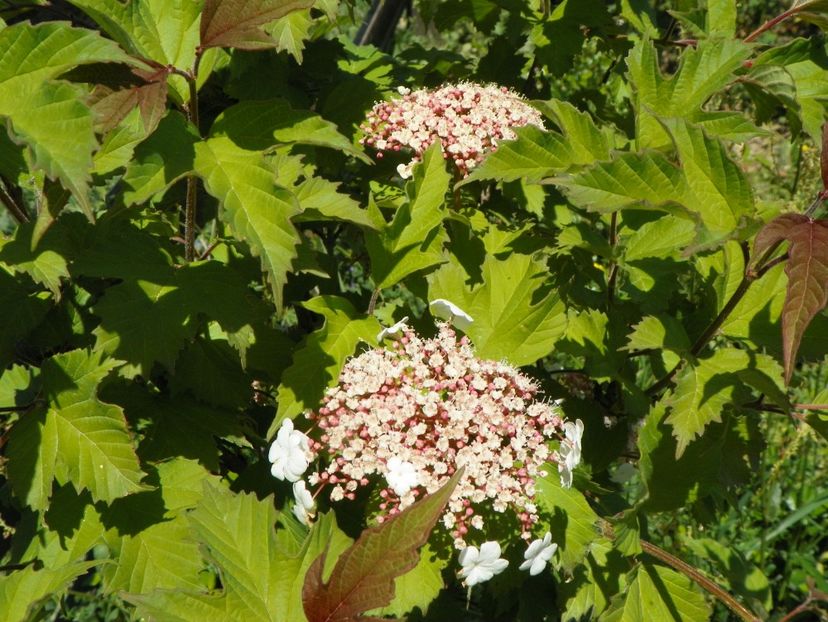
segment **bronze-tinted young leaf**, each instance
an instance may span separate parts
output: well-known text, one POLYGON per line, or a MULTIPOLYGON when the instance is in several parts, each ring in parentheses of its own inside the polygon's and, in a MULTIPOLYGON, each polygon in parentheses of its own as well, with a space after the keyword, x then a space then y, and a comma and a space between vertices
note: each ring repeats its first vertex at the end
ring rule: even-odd
POLYGON ((96 129, 102 133, 106 133, 115 127, 135 108, 139 107, 145 131, 148 135, 153 132, 166 112, 167 88, 166 75, 161 75, 160 79, 150 80, 121 89, 111 90, 101 86, 96 90, 101 96, 92 106, 96 116, 96 129))
POLYGON ((311 7, 315 0, 206 0, 201 19, 201 44, 202 48, 217 47, 231 47, 243 49, 257 49, 276 46, 277 42, 264 32, 260 27, 294 11, 311 7))
POLYGON ((789 381, 794 368, 796 355, 804 332, 815 315, 825 307, 828 302, 828 221, 807 219, 791 229, 788 237, 790 241, 789 258, 786 267, 788 284, 782 317, 782 327, 785 379, 789 381))
POLYGON ((395 595, 394 579, 415 567, 419 556, 417 551, 426 541, 462 474, 462 468, 442 488, 380 525, 364 531, 356 542, 339 557, 327 583, 322 580, 326 557, 325 552, 313 562, 306 576, 303 591, 304 610, 309 622, 342 622, 379 620, 379 618, 362 617, 360 613, 388 605, 395 595))
POLYGON ((776 245, 785 240, 790 241, 789 256, 785 269, 788 280, 786 295, 782 313, 783 356, 786 382, 790 380, 794 368, 796 356, 804 333, 814 316, 828 304, 828 220, 816 220, 800 214, 784 214, 767 224, 757 236, 754 246, 755 258, 761 258, 776 245))

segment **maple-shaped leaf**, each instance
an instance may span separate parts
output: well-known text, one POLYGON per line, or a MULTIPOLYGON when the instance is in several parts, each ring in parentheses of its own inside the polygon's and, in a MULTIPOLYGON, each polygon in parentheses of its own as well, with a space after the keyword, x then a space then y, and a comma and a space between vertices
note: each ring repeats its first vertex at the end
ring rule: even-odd
POLYGON ((815 315, 828 304, 828 220, 816 220, 802 214, 784 214, 767 224, 757 236, 754 249, 756 257, 762 257, 773 247, 783 241, 789 241, 788 259, 785 269, 788 279, 786 295, 782 313, 782 327, 783 353, 786 383, 790 380, 794 368, 796 356, 804 332, 815 315))
POLYGON ((356 542, 339 557, 327 583, 323 580, 326 552, 319 556, 310 567, 306 576, 303 591, 304 610, 309 622, 326 622, 377 621, 381 618, 363 617, 360 613, 389 605, 395 594, 394 579, 415 568, 419 556, 417 551, 426 541, 462 474, 462 468, 441 488, 380 525, 365 530, 356 542))
POLYGON ((97 87, 93 96, 96 101, 91 105, 96 118, 96 129, 102 133, 108 132, 114 128, 135 108, 139 109, 146 136, 154 131, 167 111, 167 75, 165 71, 145 72, 136 69, 133 73, 140 79, 119 89, 114 89, 103 86, 97 87))
POLYGON ((252 50, 277 46, 278 42, 268 35, 261 27, 294 11, 311 7, 315 0, 206 0, 203 8, 201 20, 201 48, 220 47, 231 47, 252 50))

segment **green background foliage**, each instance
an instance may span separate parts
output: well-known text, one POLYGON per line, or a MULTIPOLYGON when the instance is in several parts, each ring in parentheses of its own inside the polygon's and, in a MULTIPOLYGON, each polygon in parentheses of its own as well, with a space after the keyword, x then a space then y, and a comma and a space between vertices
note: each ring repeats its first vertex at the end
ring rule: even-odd
POLYGON ((828 224, 828 133, 823 132, 828 101, 828 3, 717 0, 419 0, 391 19, 362 0, 39 0, 33 3, 0 2, 0 460, 0 620, 314 621, 408 617, 412 620, 781 620, 790 612, 828 620, 826 512, 828 505, 828 224), (554 464, 536 486, 541 525, 560 547, 550 567, 538 578, 517 571, 525 546, 502 526, 479 537, 501 541, 510 568, 468 594, 456 577, 457 557, 433 527, 453 484, 378 527, 368 499, 331 504, 320 494, 318 518, 309 529, 293 518, 291 487, 269 475, 267 447, 281 421, 315 408, 349 356, 377 343, 377 332, 405 316, 424 335, 435 331, 426 303, 448 298, 476 319, 467 332, 480 357, 508 360, 536 379, 570 419, 585 421, 584 459, 571 490, 561 487, 554 464), (463 80, 494 82, 520 91, 544 116, 545 129, 525 126, 461 180, 435 144, 405 181, 395 171, 408 156, 362 149, 360 123, 374 102, 396 96, 397 86, 428 87, 463 80))

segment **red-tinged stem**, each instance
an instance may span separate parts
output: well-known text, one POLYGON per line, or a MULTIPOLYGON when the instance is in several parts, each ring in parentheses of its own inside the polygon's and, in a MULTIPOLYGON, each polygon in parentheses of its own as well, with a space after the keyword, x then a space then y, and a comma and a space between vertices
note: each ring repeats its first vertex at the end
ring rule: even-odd
POLYGON ((797 6, 787 10, 773 18, 767 21, 747 36, 743 41, 747 43, 754 41, 762 34, 775 26, 779 23, 800 12, 801 8, 797 6))
POLYGON ((791 405, 798 410, 815 410, 824 411, 828 412, 828 404, 819 404, 799 403, 795 403, 791 405))
POLYGON ((656 558, 680 572, 709 592, 740 618, 746 622, 761 622, 761 619, 745 607, 726 591, 695 568, 664 550, 644 540, 640 540, 642 550, 648 554, 656 558))

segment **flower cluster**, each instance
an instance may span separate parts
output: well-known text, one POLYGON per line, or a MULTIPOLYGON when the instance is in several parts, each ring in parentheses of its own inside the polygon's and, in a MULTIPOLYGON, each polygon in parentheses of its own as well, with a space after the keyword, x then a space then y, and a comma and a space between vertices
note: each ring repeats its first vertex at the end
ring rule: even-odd
MULTIPOLYGON (((450 325, 440 322, 437 337, 424 340, 403 322, 386 333, 396 337, 389 348, 375 348, 349 360, 342 370, 338 385, 328 390, 321 409, 306 414, 322 432, 318 441, 309 440, 311 451, 331 458, 323 471, 309 475, 309 484, 330 486, 331 501, 355 497, 358 488, 369 485, 369 478, 380 476, 380 518, 396 514, 424 494, 436 492, 459 467, 465 467, 464 476, 453 493, 442 521, 460 547, 464 546, 469 528, 482 529, 485 522, 481 510, 500 512, 513 508, 521 524, 523 536, 527 539, 538 517, 533 499, 536 478, 544 475, 543 466, 545 462, 562 463, 567 458, 547 447, 547 441, 554 438, 566 443, 565 425, 556 404, 538 400, 538 384, 505 362, 478 359, 466 337, 459 339, 450 325)), ((570 450, 567 467, 575 456, 570 450)))
POLYGON ((504 87, 461 82, 434 90, 420 89, 412 91, 400 86, 401 98, 375 104, 361 128, 366 135, 360 142, 379 151, 377 157, 382 157, 382 151, 399 151, 404 148, 412 150, 415 156, 411 161, 398 167, 399 174, 404 178, 410 177, 413 165, 419 161, 426 149, 436 141, 441 143, 445 158, 453 161, 463 177, 482 160, 487 152, 496 150, 498 142, 515 138, 513 128, 531 124, 544 129, 540 113, 526 103, 520 95, 504 87))

